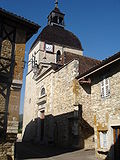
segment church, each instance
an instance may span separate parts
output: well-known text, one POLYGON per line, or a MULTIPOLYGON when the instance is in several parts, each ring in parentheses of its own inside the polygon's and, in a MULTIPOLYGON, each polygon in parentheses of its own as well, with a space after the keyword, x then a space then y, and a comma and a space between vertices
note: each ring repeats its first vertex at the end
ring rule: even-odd
POLYGON ((23 141, 66 147, 81 148, 90 149, 95 148, 97 157, 104 159, 116 160, 120 158, 120 154, 118 150, 119 144, 118 140, 120 136, 120 63, 120 52, 102 61, 90 58, 83 55, 83 49, 80 40, 71 32, 65 29, 64 16, 66 15, 60 11, 58 7, 58 3, 56 0, 55 7, 48 16, 48 22, 46 27, 42 31, 30 48, 28 66, 28 70, 26 80, 23 125, 23 141))

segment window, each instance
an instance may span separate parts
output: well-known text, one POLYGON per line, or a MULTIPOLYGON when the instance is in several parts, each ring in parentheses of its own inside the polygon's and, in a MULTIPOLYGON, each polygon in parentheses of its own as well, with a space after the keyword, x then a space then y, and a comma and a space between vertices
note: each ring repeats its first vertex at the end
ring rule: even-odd
POLYGON ((62 25, 63 25, 63 18, 59 17, 59 24, 62 25))
POLYGON ((45 89, 46 88, 42 87, 41 92, 41 96, 45 95, 45 89))
POLYGON ((61 53, 58 49, 56 56, 56 62, 59 62, 61 59, 61 53))
POLYGON ((107 131, 101 131, 99 132, 100 140, 100 148, 104 149, 107 148, 107 131))
POLYGON ((54 17, 53 18, 53 22, 56 23, 58 22, 58 17, 56 16, 54 17))
POLYGON ((110 91, 109 80, 108 78, 104 78, 101 83, 101 97, 108 97, 110 95, 110 91))

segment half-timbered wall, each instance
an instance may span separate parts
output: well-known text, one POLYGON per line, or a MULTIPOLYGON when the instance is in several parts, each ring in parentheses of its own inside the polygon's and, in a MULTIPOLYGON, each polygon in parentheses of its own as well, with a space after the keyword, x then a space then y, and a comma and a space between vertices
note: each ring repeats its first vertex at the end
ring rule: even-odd
POLYGON ((3 23, 1 19, 0 28, 0 128, 2 133, 5 133, 6 128, 7 124, 8 104, 8 102, 10 87, 12 80, 12 75, 14 67, 15 61, 14 57, 15 39, 15 32, 16 34, 15 28, 9 26, 3 23))
POLYGON ((25 42, 26 44, 26 35, 25 31, 18 28, 13 27, 0 20, 0 143, 3 145, 0 145, 0 152, 1 158, 5 160, 8 155, 12 157, 13 157, 14 153, 14 147, 13 143, 15 142, 18 130, 19 112, 20 94, 22 83, 22 79, 24 64, 25 42))

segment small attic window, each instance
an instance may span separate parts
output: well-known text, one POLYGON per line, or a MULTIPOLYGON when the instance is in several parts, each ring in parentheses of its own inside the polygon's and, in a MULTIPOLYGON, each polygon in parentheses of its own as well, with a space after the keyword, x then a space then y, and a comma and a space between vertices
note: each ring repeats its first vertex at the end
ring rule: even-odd
POLYGON ((56 54, 56 62, 59 62, 61 59, 61 53, 59 49, 56 54))
POLYGON ((41 92, 41 96, 45 95, 45 89, 46 88, 42 87, 41 92))

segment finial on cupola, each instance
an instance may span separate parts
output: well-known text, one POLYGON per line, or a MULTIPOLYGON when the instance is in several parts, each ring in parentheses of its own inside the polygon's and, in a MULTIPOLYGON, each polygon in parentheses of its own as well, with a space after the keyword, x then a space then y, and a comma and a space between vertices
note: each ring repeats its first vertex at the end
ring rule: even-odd
POLYGON ((58 0, 55 0, 55 8, 58 8, 58 0))

